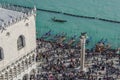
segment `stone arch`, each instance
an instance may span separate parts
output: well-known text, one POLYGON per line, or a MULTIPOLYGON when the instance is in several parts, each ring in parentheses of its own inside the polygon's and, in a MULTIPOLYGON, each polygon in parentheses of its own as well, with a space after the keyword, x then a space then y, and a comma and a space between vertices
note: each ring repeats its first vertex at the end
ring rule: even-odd
POLYGON ((22 61, 21 64, 21 69, 23 73, 25 69, 25 61, 22 61))
POLYGON ((4 59, 4 52, 2 47, 0 47, 0 61, 4 59))
POLYGON ((35 74, 36 73, 36 69, 32 69, 30 72, 30 74, 35 74))
POLYGON ((17 77, 17 67, 15 65, 13 68, 13 77, 17 77))
POLYGON ((32 56, 32 60, 34 63, 35 59, 35 54, 33 54, 32 56))
POLYGON ((5 72, 4 76, 5 74, 4 79, 7 80, 8 80, 8 74, 9 76, 8 72, 5 72))
POLYGON ((32 69, 29 74, 30 74, 30 80, 36 79, 35 78, 36 70, 34 69, 32 69))
POLYGON ((11 68, 9 71, 9 76, 8 74, 10 80, 11 79, 13 78, 13 70, 11 68))
POLYGON ((21 72, 20 62, 19 64, 18 62, 17 69, 17 74, 19 75, 21 72))
POLYGON ((42 54, 41 53, 37 53, 35 59, 36 57, 36 61, 39 62, 41 60, 42 56, 42 54))
POLYGON ((22 79, 23 80, 29 80, 29 75, 27 74, 25 74, 22 79))
POLYGON ((29 56, 29 65, 33 64, 32 63, 32 56, 29 56))
POLYGON ((21 48, 25 47, 25 39, 24 35, 20 35, 17 40, 17 46, 18 50, 23 49, 21 48))
POLYGON ((0 76, 0 80, 4 80, 4 75, 2 73, 0 76))
POLYGON ((28 59, 26 57, 25 62, 25 68, 28 68, 28 59))

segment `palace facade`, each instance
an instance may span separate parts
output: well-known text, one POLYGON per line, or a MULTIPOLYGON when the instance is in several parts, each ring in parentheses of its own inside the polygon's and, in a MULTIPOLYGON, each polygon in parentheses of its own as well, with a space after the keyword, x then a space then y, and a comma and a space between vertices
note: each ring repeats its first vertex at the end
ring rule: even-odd
POLYGON ((35 22, 36 18, 36 8, 32 9, 24 8, 20 7, 16 7, 8 5, 1 5, 0 8, 0 80, 26 80, 24 76, 30 77, 28 75, 29 73, 33 74, 35 73, 36 63, 36 57, 35 59, 36 53, 36 30, 35 26, 36 26, 35 22))

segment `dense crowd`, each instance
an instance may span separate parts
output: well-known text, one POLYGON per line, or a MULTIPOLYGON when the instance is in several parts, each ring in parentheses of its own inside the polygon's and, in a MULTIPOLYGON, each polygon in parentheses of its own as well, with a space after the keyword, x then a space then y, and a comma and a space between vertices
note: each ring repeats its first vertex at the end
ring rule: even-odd
POLYGON ((36 61, 39 63, 37 72, 36 77, 37 80, 120 80, 120 55, 115 53, 117 52, 117 51, 113 49, 108 49, 103 52, 96 52, 92 50, 86 49, 85 62, 86 72, 81 71, 80 68, 80 50, 78 47, 77 49, 71 48, 63 48, 54 43, 49 42, 45 41, 37 40, 38 45, 37 49, 38 55, 37 53, 36 61), (41 62, 43 63, 40 63, 41 62))

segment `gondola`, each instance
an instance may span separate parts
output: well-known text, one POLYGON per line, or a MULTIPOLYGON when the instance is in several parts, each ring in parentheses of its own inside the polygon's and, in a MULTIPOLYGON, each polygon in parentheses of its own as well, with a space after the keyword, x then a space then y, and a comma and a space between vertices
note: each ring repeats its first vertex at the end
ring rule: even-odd
POLYGON ((55 17, 50 19, 52 19, 52 21, 57 22, 62 22, 60 23, 67 22, 67 20, 57 19, 55 17))
POLYGON ((41 38, 42 39, 44 39, 50 37, 52 33, 52 30, 49 30, 49 31, 42 35, 41 38))

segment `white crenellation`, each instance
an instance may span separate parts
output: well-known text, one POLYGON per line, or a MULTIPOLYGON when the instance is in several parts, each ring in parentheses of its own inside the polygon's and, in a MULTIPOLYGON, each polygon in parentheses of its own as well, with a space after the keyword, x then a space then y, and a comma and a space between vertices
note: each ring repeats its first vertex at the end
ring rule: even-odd
MULTIPOLYGON (((1 24, 0 27, 6 27, 7 27, 12 25, 24 19, 26 19, 26 17, 29 17, 33 15, 36 15, 36 8, 30 9, 18 7, 9 5, 10 4, 6 5, 5 4, 1 5, 2 7, 3 8, 11 10, 20 12, 25 13, 19 17, 15 18, 14 18, 8 22, 3 22, 2 26, 1 24)), ((1 28, 0 29, 1 31, 1 28)))

